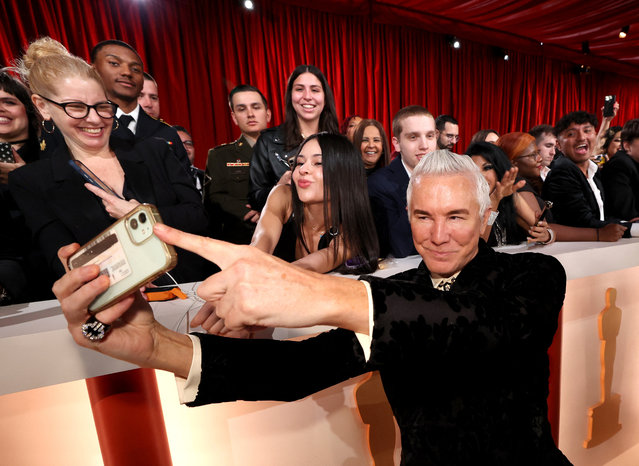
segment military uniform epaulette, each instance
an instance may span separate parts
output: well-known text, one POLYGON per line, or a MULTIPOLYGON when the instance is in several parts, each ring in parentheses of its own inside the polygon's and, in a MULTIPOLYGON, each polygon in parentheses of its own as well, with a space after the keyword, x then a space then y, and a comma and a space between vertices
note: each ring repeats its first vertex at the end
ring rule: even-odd
POLYGON ((211 150, 225 148, 223 147, 231 146, 237 143, 238 141, 238 140, 230 142, 221 144, 211 149, 211 150))
POLYGON ((240 136, 237 140, 230 142, 221 144, 215 147, 210 149, 209 152, 216 150, 220 150, 226 148, 230 148, 234 146, 241 147, 246 143, 243 139, 242 141, 242 136, 240 136))

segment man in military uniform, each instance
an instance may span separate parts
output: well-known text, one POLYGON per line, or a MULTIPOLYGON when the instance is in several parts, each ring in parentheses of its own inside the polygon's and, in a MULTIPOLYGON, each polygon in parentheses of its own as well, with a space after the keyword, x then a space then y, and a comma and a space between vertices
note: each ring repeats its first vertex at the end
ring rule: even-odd
POLYGON ((249 168, 253 152, 253 147, 262 130, 266 129, 271 117, 266 99, 258 89, 249 85, 239 85, 229 93, 229 104, 233 121, 240 129, 242 133, 239 139, 231 143, 225 144, 209 150, 206 171, 208 182, 205 187, 205 205, 212 219, 220 219, 221 231, 217 234, 221 239, 238 244, 246 244, 250 243, 260 212, 251 209, 248 203, 249 168))

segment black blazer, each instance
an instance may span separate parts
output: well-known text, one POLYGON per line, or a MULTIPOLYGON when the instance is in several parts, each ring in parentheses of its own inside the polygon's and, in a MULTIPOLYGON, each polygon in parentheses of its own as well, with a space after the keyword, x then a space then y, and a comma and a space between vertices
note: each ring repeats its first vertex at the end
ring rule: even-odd
MULTIPOLYGON (((542 198, 553 202, 552 214, 555 221, 560 224, 577 227, 584 227, 599 228, 611 223, 606 216, 606 221, 600 221, 600 211, 594 194, 583 172, 568 158, 563 156, 555 160, 554 164, 544 183, 542 194, 542 198)), ((594 180, 605 202, 604 190, 599 177, 595 176, 594 180)))
MULTIPOLYGON (((70 157, 67 147, 63 144, 51 157, 23 166, 10 174, 9 186, 13 196, 24 215, 27 224, 36 242, 42 250, 50 267, 59 276, 65 272, 57 257, 57 252, 60 247, 73 242, 84 244, 115 221, 104 209, 101 200, 84 187, 84 180, 67 164, 70 157)), ((130 193, 127 197, 156 205, 165 223, 169 225, 192 233, 205 234, 208 221, 198 193, 191 180, 170 151, 170 147, 163 141, 149 139, 133 148, 114 150, 125 174, 125 192, 130 193)), ((201 264, 191 263, 190 254, 179 253, 180 264, 175 269, 177 281, 193 281, 200 278, 197 271, 201 264)))
POLYGON ((202 374, 197 396, 192 405, 235 400, 295 400, 366 371, 379 369, 387 396, 401 431, 403 465, 454 465, 566 465, 571 464, 555 446, 547 419, 547 406, 549 366, 547 351, 553 339, 565 293, 566 277, 561 264, 552 257, 534 253, 512 254, 496 253, 482 241, 477 256, 461 271, 449 292, 435 290, 425 265, 387 279, 368 277, 372 289, 374 306, 374 325, 370 359, 366 364, 360 344, 352 332, 339 329, 302 341, 241 340, 198 334, 202 347, 202 374))
POLYGON ((605 210, 607 215, 626 220, 630 220, 639 216, 639 164, 632 159, 625 151, 620 150, 605 164, 602 170, 601 177, 605 195, 605 210))
POLYGON ((371 207, 379 239, 381 258, 390 255, 399 258, 417 254, 414 244, 406 209, 407 205, 406 192, 409 181, 409 177, 401 161, 401 155, 395 158, 389 165, 374 172, 368 179, 368 189, 371 207))

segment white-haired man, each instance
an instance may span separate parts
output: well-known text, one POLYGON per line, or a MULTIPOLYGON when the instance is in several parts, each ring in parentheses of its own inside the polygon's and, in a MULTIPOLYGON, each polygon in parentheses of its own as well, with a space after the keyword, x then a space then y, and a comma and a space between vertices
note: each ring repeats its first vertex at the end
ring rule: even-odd
MULTIPOLYGON (((187 380, 182 399, 191 405, 242 399, 294 400, 371 369, 380 371, 384 387, 402 434, 402 464, 570 464, 553 443, 547 418, 548 370, 547 350, 553 338, 565 290, 565 274, 560 264, 552 257, 536 254, 499 254, 479 240, 489 214, 488 186, 471 159, 442 150, 422 159, 413 171, 408 190, 409 215, 416 248, 424 260, 419 267, 388 279, 363 276, 360 280, 315 274, 290 265, 245 246, 233 246, 159 226, 155 231, 163 240, 196 251, 220 265, 224 271, 208 279, 197 292, 206 300, 214 302, 215 311, 229 328, 256 325, 293 327, 324 324, 342 327, 301 342, 233 339, 214 335, 179 335, 156 323, 145 301, 131 297, 98 315, 108 325, 125 312, 127 324, 114 326, 104 339, 92 343, 82 335, 82 325, 89 316, 85 307, 107 284, 94 267, 72 270, 54 286, 73 336, 77 343, 134 363, 168 370, 187 380)), ((59 254, 64 259, 77 247, 68 247, 59 254)), ((206 310, 200 321, 212 316, 206 310)))

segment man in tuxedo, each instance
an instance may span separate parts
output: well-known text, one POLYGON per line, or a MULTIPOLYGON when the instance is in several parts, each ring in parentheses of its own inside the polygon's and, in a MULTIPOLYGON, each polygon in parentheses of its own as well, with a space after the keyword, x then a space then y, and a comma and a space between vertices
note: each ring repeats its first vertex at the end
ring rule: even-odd
POLYGON ((566 114, 556 123, 555 131, 560 149, 564 155, 556 159, 544 183, 542 197, 546 200, 553 202, 552 214, 556 223, 576 227, 594 228, 597 232, 592 241, 599 241, 602 235, 601 228, 622 228, 624 237, 639 235, 639 230, 634 224, 632 229, 619 225, 622 221, 609 215, 604 210, 604 193, 597 166, 591 159, 596 143, 596 132, 597 120, 594 115, 583 111, 577 111, 566 114))
POLYGON ((422 157, 436 149, 437 145, 437 133, 433 116, 428 110, 420 106, 415 105, 401 108, 394 117, 392 126, 393 132, 392 142, 395 150, 401 153, 389 165, 373 173, 368 180, 369 197, 380 244, 380 254, 382 258, 389 255, 399 258, 417 253, 413 243, 406 208, 406 191, 411 173, 422 157))
MULTIPOLYGON (((515 254, 497 253, 479 240, 490 213, 489 187, 470 158, 441 150, 422 160, 413 172, 408 192, 409 215, 415 244, 423 260, 419 267, 387 279, 366 276, 358 280, 305 271, 247 246, 237 246, 180 232, 161 225, 154 230, 162 240, 197 252, 222 266, 223 272, 208 278, 197 293, 209 302, 193 320, 211 329, 238 329, 248 326, 302 327, 321 324, 342 327, 303 341, 244 340, 204 334, 182 335, 157 324, 147 303, 136 294, 97 315, 106 326, 123 316, 118 325, 106 330, 106 337, 89 341, 81 328, 96 323, 85 307, 108 286, 108 279, 98 276, 97 266, 71 270, 54 288, 76 343, 137 364, 173 371, 180 379, 182 401, 192 406, 213 402, 268 399, 295 400, 366 371, 380 369, 384 387, 402 434, 402 464, 570 465, 554 444, 547 419, 548 369, 547 349, 552 342, 565 291, 566 276, 557 259, 535 253, 515 254)), ((60 251, 62 261, 78 248, 72 245, 60 251)))
POLYGON ((621 132, 622 147, 604 166, 602 170, 602 180, 605 196, 605 210, 609 215, 626 220, 636 220, 639 215, 639 118, 627 121, 621 132))
POLYGON ((154 138, 163 140, 172 147, 174 153, 187 171, 190 167, 190 163, 183 145, 176 131, 169 125, 148 115, 140 106, 138 102, 138 97, 142 91, 144 78, 144 65, 137 51, 127 43, 117 40, 106 40, 95 45, 90 54, 91 62, 102 78, 108 98, 119 106, 116 115, 118 122, 111 135, 110 144, 123 144, 134 145, 149 138, 154 138))

